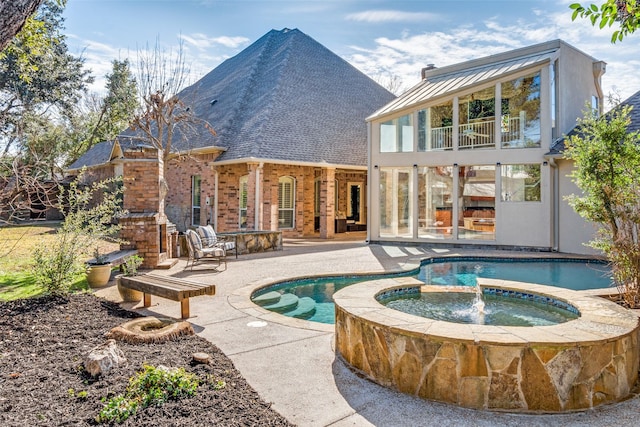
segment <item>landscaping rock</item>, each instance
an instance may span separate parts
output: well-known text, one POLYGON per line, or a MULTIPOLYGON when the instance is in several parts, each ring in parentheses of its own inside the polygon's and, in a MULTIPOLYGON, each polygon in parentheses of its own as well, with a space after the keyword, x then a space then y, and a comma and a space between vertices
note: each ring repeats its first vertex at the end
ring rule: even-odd
POLYGON ((210 355, 206 353, 199 352, 193 354, 193 361, 194 363, 203 364, 209 364, 211 361, 211 357, 210 355))
POLYGON ((84 360, 84 366, 86 370, 91 376, 96 377, 100 375, 105 374, 115 367, 119 366, 127 361, 121 349, 117 345, 115 340, 111 339, 91 350, 84 360))

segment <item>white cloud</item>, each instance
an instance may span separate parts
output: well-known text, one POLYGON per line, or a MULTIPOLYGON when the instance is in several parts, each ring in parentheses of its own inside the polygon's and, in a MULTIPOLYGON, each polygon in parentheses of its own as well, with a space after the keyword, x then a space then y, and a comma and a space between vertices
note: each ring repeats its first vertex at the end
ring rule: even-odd
POLYGON ((201 33, 196 33, 191 35, 180 34, 179 38, 189 44, 194 46, 199 49, 204 50, 217 46, 221 46, 235 49, 250 42, 249 38, 238 36, 235 37, 231 36, 210 37, 201 33))
POLYGON ((424 12, 408 12, 392 10, 370 10, 346 15, 347 20, 362 22, 371 22, 375 23, 386 22, 407 22, 430 21, 437 19, 438 15, 424 12))
POLYGON ((352 64, 371 77, 383 74, 391 74, 401 78, 405 89, 419 82, 421 69, 428 64, 434 64, 439 67, 453 64, 555 39, 561 39, 597 59, 608 63, 607 71, 602 80, 604 95, 616 90, 624 100, 640 89, 640 43, 630 37, 639 38, 640 34, 631 36, 622 42, 614 45, 610 43, 610 31, 594 28, 588 21, 579 21, 571 22, 570 14, 562 12, 552 13, 537 11, 535 18, 527 21, 521 20, 505 25, 501 24, 494 18, 481 22, 452 27, 445 32, 435 31, 411 34, 404 30, 397 38, 383 37, 376 39, 373 47, 351 46, 353 53, 345 58, 352 64))

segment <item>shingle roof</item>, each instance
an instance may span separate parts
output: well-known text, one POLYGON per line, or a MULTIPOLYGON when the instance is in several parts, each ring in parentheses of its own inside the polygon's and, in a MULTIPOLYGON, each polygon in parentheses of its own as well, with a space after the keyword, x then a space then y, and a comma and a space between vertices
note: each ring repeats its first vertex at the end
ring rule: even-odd
MULTIPOLYGON (((366 166, 367 128, 365 118, 377 109, 394 99, 394 95, 313 39, 296 28, 270 31, 237 55, 228 59, 191 86, 177 94, 198 117, 206 120, 216 130, 216 137, 203 128, 189 138, 177 133, 173 140, 174 148, 181 151, 214 146, 226 148, 217 161, 231 161, 249 158, 278 160, 288 162, 306 162, 366 166)), ((129 138, 119 138, 120 143, 126 145, 134 142, 129 138)))
MULTIPOLYGON (((624 106, 628 105, 633 107, 630 113, 630 117, 631 121, 627 129, 629 133, 637 131, 640 131, 640 90, 619 104, 620 106, 624 106)), ((550 156, 559 156, 565 151, 565 141, 572 136, 576 135, 580 135, 580 126, 578 125, 571 130, 568 134, 556 140, 552 145, 549 152, 545 155, 550 156)))
POLYGON ((85 166, 89 167, 102 165, 108 163, 111 159, 114 143, 113 141, 104 141, 96 144, 88 150, 78 159, 67 168, 69 170, 78 170, 85 166))
POLYGON ((367 118, 367 120, 377 119, 389 114, 413 107, 419 104, 475 85, 502 77, 530 67, 550 61, 561 47, 564 42, 559 39, 535 45, 440 68, 424 69, 424 79, 411 89, 367 118))

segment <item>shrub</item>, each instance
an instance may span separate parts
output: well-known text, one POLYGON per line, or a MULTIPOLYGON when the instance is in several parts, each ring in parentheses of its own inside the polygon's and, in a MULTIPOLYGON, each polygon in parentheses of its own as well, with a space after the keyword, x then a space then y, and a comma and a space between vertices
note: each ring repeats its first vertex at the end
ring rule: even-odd
POLYGON ((123 274, 126 276, 134 276, 137 274, 138 270, 144 259, 143 257, 136 255, 126 257, 122 266, 123 274))
POLYGON ((87 269, 82 258, 88 254, 90 248, 98 248, 98 242, 102 240, 119 241, 117 236, 121 227, 113 224, 113 220, 125 213, 121 206, 123 188, 120 184, 122 178, 114 178, 94 183, 89 186, 81 187, 78 182, 79 178, 70 184, 68 190, 60 186, 59 209, 66 213, 62 226, 58 229, 53 244, 35 249, 33 256, 33 272, 37 282, 44 287, 48 292, 56 294, 67 294, 76 276, 87 269))
POLYGON ((156 367, 145 365, 144 370, 130 379, 125 395, 112 398, 100 412, 96 419, 99 423, 122 422, 136 413, 139 407, 144 408, 152 405, 159 406, 169 400, 177 400, 195 395, 198 385, 198 380, 194 374, 185 372, 184 368, 171 369, 161 366, 156 367))

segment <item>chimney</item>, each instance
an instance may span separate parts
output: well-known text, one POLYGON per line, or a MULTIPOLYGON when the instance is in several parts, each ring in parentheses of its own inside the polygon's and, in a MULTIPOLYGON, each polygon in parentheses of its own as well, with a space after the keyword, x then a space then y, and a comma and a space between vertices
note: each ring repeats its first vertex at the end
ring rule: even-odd
POLYGON ((427 64, 427 66, 421 69, 421 76, 422 80, 425 80, 427 71, 435 69, 435 64, 427 64))

